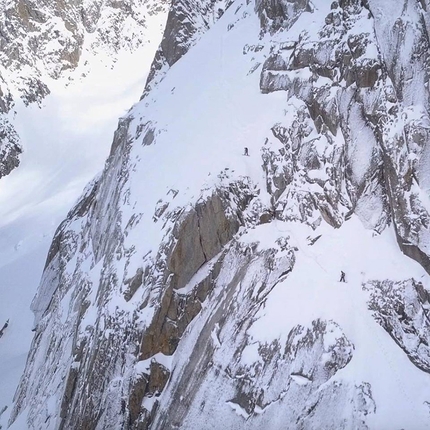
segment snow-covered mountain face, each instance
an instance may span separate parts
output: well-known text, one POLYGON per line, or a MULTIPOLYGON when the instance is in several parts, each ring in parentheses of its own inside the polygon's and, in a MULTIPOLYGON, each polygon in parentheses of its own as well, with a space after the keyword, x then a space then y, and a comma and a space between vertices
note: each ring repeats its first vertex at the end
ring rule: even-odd
POLYGON ((142 0, 128 0, 120 1, 90 0, 42 2, 38 0, 1 0, 0 7, 2 13, 0 17, 0 114, 4 114, 0 118, 0 177, 6 175, 19 164, 19 155, 22 151, 18 135, 13 126, 13 115, 6 115, 22 100, 25 105, 41 102, 50 92, 54 81, 62 78, 65 82, 77 79, 75 69, 80 66, 78 75, 85 76, 91 69, 93 59, 103 56, 108 67, 113 65, 121 52, 128 51, 132 52, 148 42, 150 21, 152 16, 165 13, 168 6, 166 1, 142 0))
POLYGON ((104 172, 92 182, 58 229, 49 253, 41 285, 31 307, 36 315, 35 336, 15 402, 10 428, 59 429, 198 429, 207 428, 376 429, 389 428, 422 429, 430 427, 430 323, 428 318, 430 257, 428 36, 429 2, 378 0, 329 2, 318 0, 206 3, 183 0, 174 2, 143 98, 120 122, 104 172), (338 282, 342 270, 347 282, 338 282))
MULTIPOLYGON (((12 399, 24 368, 32 337, 33 315, 29 308, 39 283, 47 253, 56 227, 74 204, 85 186, 103 167, 118 120, 140 96, 155 52, 160 42, 168 12, 168 5, 161 2, 148 9, 148 3, 132 2, 129 8, 119 3, 115 7, 116 14, 107 14, 110 7, 107 3, 101 6, 103 18, 99 19, 97 28, 115 28, 114 23, 118 24, 119 37, 101 40, 96 29, 92 34, 84 30, 82 52, 76 67, 62 71, 57 77, 50 77, 44 63, 46 50, 26 51, 29 45, 45 40, 41 31, 23 32, 8 40, 17 45, 19 57, 25 56, 31 66, 17 60, 12 67, 2 69, 1 73, 13 88, 8 112, 0 114, 0 280, 0 330, 8 319, 10 324, 0 337, 0 428, 6 428, 12 407, 12 399), (40 73, 40 80, 49 88, 50 93, 43 98, 30 103, 20 89, 34 90, 38 86, 25 86, 25 77, 40 73), (133 11, 146 18, 141 24, 126 17, 133 11), (123 38, 134 35, 133 41, 127 43, 123 38), (8 175, 19 162, 20 166, 8 175)), ((45 11, 54 6, 39 1, 31 4, 35 9, 45 11)), ((2 10, 1 19, 12 7, 12 2, 8 2, 8 7, 2 10)), ((24 24, 17 18, 13 28, 24 24)), ((69 2, 64 5, 65 11, 73 5, 69 2)), ((3 29, 0 34, 4 35, 8 32, 3 29)), ((12 58, 4 56, 6 62, 12 58)))

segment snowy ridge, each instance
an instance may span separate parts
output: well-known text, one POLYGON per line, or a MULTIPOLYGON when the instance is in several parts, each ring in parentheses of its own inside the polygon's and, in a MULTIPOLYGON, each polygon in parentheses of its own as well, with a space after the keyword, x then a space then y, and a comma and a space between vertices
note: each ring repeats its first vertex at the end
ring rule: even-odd
POLYGON ((172 41, 167 30, 163 39, 178 57, 163 69, 163 79, 150 80, 143 98, 121 119, 105 169, 59 227, 50 250, 43 279, 32 306, 36 314, 36 332, 11 417, 12 430, 25 422, 29 428, 159 429, 244 428, 339 429, 428 428, 430 419, 429 360, 429 216, 426 155, 428 151, 427 24, 429 15, 421 3, 405 2, 401 9, 384 0, 324 2, 260 2, 256 5, 236 0, 210 28, 201 25, 201 39, 194 41, 187 19, 197 23, 201 4, 189 2, 187 13, 174 7, 165 29, 174 28, 172 41), (186 29, 183 39, 175 37, 182 28, 186 29), (338 282, 342 270, 347 282, 338 282))

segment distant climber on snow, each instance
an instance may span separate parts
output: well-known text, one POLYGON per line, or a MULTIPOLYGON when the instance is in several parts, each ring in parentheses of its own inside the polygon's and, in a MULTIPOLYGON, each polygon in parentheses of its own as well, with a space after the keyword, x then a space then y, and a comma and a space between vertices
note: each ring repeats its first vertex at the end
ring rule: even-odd
POLYGON ((341 274, 339 282, 346 282, 345 277, 345 272, 341 271, 341 274))
POLYGON ((246 156, 249 156, 248 148, 246 146, 244 149, 244 154, 242 155, 246 156))
POLYGON ((0 330, 0 338, 2 337, 5 330, 8 327, 9 323, 9 318, 0 330))

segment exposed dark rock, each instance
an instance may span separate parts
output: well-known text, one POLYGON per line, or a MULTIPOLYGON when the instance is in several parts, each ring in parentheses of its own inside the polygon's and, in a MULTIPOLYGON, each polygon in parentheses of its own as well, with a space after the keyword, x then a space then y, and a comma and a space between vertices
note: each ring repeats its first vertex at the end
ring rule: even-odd
POLYGON ((200 201, 190 210, 183 215, 173 230, 174 245, 167 261, 167 267, 173 274, 172 284, 175 289, 183 288, 200 267, 217 255, 232 238, 243 221, 240 214, 247 206, 253 196, 249 190, 241 190, 241 184, 233 184, 230 190, 219 189, 209 197, 200 201), (231 198, 235 199, 238 206, 237 212, 228 210, 231 198))
POLYGON ((265 70, 261 75, 260 86, 262 93, 270 93, 276 91, 288 91, 292 86, 292 82, 289 76, 280 72, 269 70, 265 70))
POLYGON ((300 0, 296 1, 288 0, 257 0, 255 8, 260 19, 262 28, 267 31, 273 33, 281 29, 289 29, 297 20, 303 12, 311 12, 312 10, 310 0, 300 0))
POLYGON ((168 380, 170 373, 165 367, 153 360, 152 360, 149 367, 149 373, 138 376, 131 389, 128 406, 129 414, 129 424, 131 429, 147 429, 151 422, 151 411, 149 411, 142 406, 142 402, 145 396, 150 398, 159 396, 163 390, 168 380))
POLYGON ((0 330, 0 339, 3 336, 5 331, 9 325, 9 320, 7 320, 4 324, 0 330))
POLYGON ((20 144, 20 140, 13 126, 8 122, 6 118, 0 118, 0 178, 9 174, 14 168, 18 167, 19 163, 19 157, 22 151, 20 144))
POLYGON ((136 270, 136 275, 132 278, 124 282, 125 285, 128 286, 125 292, 124 293, 124 297, 126 301, 129 301, 133 296, 138 289, 142 286, 143 282, 143 277, 144 273, 142 268, 140 268, 136 270))
MULTIPOLYGON (((71 367, 69 372, 65 386, 64 394, 63 394, 60 414, 60 418, 64 419, 66 418, 73 399, 74 392, 76 388, 76 384, 78 376, 78 369, 75 367, 71 367)), ((60 423, 60 429, 63 427, 60 423)))

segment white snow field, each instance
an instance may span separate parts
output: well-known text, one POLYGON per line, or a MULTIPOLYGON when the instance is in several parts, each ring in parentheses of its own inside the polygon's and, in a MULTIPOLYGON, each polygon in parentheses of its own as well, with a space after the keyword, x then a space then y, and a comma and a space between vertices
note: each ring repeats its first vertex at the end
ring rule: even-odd
POLYGON ((85 71, 91 70, 84 78, 76 79, 82 75, 82 67, 78 67, 73 74, 74 80, 48 80, 52 93, 44 100, 41 108, 35 105, 25 107, 22 103, 17 105, 11 117, 21 138, 24 150, 19 168, 0 181, 0 329, 9 318, 9 325, 0 339, 0 428, 6 428, 11 408, 12 399, 24 367, 31 340, 34 316, 29 307, 37 289, 53 234, 88 182, 101 170, 108 155, 114 131, 117 126, 118 118, 125 114, 132 104, 139 100, 154 53, 160 41, 165 17, 160 17, 153 25, 151 41, 133 53, 121 52, 114 64, 109 57, 82 58, 82 62, 89 61, 85 66, 85 71))

